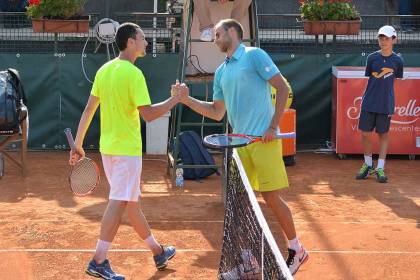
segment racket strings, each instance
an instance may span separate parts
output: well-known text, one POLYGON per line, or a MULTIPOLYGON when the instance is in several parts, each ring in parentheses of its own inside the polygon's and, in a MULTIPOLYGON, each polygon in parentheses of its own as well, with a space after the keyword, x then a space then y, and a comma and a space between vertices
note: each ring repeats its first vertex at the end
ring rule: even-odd
POLYGON ((90 193, 96 186, 98 182, 98 172, 96 164, 90 159, 84 158, 76 163, 71 172, 70 177, 70 184, 72 191, 76 194, 82 195, 90 193))

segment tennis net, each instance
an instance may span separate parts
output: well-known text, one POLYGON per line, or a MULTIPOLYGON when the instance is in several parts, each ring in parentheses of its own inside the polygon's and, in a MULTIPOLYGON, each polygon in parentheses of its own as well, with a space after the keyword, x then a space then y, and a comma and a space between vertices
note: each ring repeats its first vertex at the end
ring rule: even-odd
POLYGON ((228 152, 225 160, 227 184, 226 195, 226 205, 224 223, 224 234, 221 258, 219 267, 218 278, 225 280, 249 279, 280 280, 291 280, 293 279, 274 239, 269 229, 247 177, 237 152, 234 149, 233 154, 228 152))

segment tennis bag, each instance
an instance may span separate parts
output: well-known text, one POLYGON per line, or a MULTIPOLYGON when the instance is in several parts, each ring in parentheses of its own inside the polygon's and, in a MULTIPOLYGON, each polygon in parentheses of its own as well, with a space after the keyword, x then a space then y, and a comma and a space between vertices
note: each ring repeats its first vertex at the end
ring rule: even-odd
POLYGON ((9 135, 14 134, 19 132, 19 126, 21 121, 25 119, 27 115, 27 111, 25 106, 26 100, 25 94, 23 88, 18 72, 14 69, 9 68, 9 69, 0 72, 0 135, 9 135))
MULTIPOLYGON (((179 154, 182 164, 189 165, 191 164, 196 165, 214 165, 215 163, 214 159, 210 153, 203 147, 202 141, 200 137, 196 132, 192 131, 185 131, 180 133, 179 138, 179 154)), ((184 168, 183 173, 184 179, 188 179, 195 180, 202 179, 211 175, 215 173, 219 174, 217 168, 184 168)))

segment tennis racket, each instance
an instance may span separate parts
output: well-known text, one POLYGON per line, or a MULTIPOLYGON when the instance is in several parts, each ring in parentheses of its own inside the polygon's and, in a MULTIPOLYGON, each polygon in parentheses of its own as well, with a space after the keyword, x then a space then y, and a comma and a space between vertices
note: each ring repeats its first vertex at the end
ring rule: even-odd
MULTIPOLYGON (((71 190, 75 196, 85 196, 93 192, 99 184, 100 178, 100 174, 99 169, 96 163, 90 158, 84 157, 78 161, 72 166, 69 175, 69 181, 71 190)), ((71 149, 75 151, 75 145, 72 134, 70 128, 66 128, 64 131, 71 149)))
MULTIPOLYGON (((253 143, 262 141, 262 137, 258 136, 253 136, 242 134, 214 134, 204 137, 204 145, 210 148, 229 148, 242 147, 253 143)), ((288 133, 283 133, 277 134, 277 139, 286 138, 295 138, 296 136, 295 132, 288 133)))

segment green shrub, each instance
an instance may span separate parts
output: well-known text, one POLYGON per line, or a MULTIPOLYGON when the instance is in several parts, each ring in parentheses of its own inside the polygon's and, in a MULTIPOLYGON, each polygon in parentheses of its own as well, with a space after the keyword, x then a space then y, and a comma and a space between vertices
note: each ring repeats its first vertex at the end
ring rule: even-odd
POLYGON ((337 1, 329 0, 331 1, 313 0, 305 0, 302 4, 300 8, 301 15, 302 19, 312 21, 322 21, 326 20, 335 21, 339 21, 354 20, 359 19, 360 16, 354 5, 349 1, 337 1))
POLYGON ((87 0, 29 0, 29 3, 26 9, 26 13, 28 17, 33 18, 45 18, 68 19, 79 15, 83 6, 87 0))

